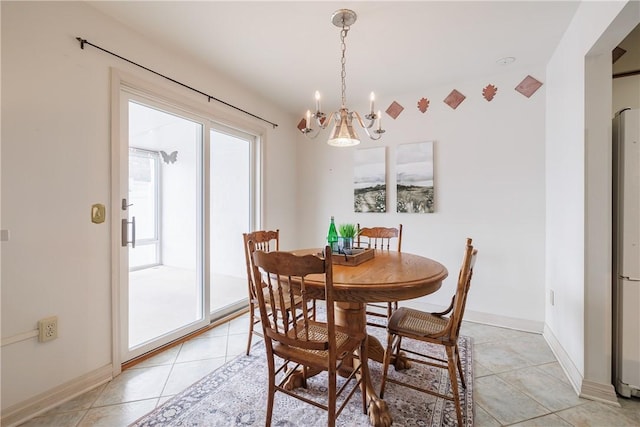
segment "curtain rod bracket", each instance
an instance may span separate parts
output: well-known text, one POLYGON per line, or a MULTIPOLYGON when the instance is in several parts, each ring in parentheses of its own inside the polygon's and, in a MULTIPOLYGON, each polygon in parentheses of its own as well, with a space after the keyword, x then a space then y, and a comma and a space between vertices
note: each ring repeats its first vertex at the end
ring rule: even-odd
POLYGON ((209 104, 212 99, 229 107, 269 124, 275 129, 279 125, 247 111, 201 91, 151 69, 121 56, 108 50, 94 44, 80 37, 76 37, 80 44, 80 48, 83 49, 85 44, 89 45, 95 48, 129 63, 166 79, 172 82, 197 93, 206 97, 207 97, 209 104))

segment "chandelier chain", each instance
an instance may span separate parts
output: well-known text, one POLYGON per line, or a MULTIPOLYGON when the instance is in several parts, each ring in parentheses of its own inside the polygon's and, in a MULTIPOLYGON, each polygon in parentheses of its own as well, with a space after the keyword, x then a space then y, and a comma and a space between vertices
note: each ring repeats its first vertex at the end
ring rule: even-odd
POLYGON ((345 69, 346 61, 346 55, 345 57, 346 46, 345 39, 350 27, 343 25, 340 38, 341 42, 341 49, 342 53, 341 60, 341 91, 342 107, 344 108, 346 105, 346 67, 345 69))

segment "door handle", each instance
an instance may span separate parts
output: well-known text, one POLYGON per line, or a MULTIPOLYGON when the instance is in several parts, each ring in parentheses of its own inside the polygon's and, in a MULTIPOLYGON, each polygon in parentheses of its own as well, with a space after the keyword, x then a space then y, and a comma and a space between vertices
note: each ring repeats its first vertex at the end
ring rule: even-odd
POLYGON ((640 278, 634 278, 627 276, 619 276, 620 279, 635 282, 640 282, 640 278))
POLYGON ((127 204, 127 199, 125 198, 123 198, 121 208, 123 211, 128 209, 128 207, 134 205, 131 203, 132 204, 127 204))
POLYGON ((121 243, 122 247, 126 247, 130 243, 132 244, 131 248, 135 248, 136 236, 136 226, 135 215, 130 222, 124 217, 121 221, 121 243), (130 242, 128 239, 128 224, 131 224, 131 231, 132 239, 130 242))

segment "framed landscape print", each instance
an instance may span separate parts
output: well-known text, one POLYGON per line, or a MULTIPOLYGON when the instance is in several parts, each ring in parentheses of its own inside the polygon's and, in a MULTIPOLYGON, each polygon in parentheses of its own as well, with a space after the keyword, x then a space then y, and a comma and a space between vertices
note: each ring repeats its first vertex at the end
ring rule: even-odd
POLYGON ((386 212, 386 147, 375 147, 377 148, 358 149, 354 150, 354 212, 386 212))
POLYGON ((434 184, 433 161, 433 141, 427 142, 401 144, 397 146, 396 155, 397 212, 404 213, 434 213, 434 184))

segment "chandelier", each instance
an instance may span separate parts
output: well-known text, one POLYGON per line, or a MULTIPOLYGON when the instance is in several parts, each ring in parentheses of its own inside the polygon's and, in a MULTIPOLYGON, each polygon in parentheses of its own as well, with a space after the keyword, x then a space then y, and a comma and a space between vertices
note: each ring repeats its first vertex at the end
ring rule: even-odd
POLYGON ((346 73, 345 69, 346 59, 345 55, 346 47, 345 39, 350 28, 357 18, 356 12, 348 9, 338 9, 332 16, 331 20, 333 24, 341 29, 340 37, 341 47, 341 106, 339 110, 331 113, 328 118, 321 110, 319 92, 315 91, 315 114, 308 110, 306 114, 306 126, 300 131, 307 137, 314 138, 334 120, 335 125, 327 142, 331 146, 344 147, 358 145, 360 140, 353 126, 354 119, 372 140, 378 140, 385 131, 381 126, 381 112, 374 113, 374 106, 375 96, 372 91, 370 98, 370 111, 365 116, 366 126, 359 112, 351 111, 346 107, 346 73), (376 128, 372 129, 375 123, 376 128))

